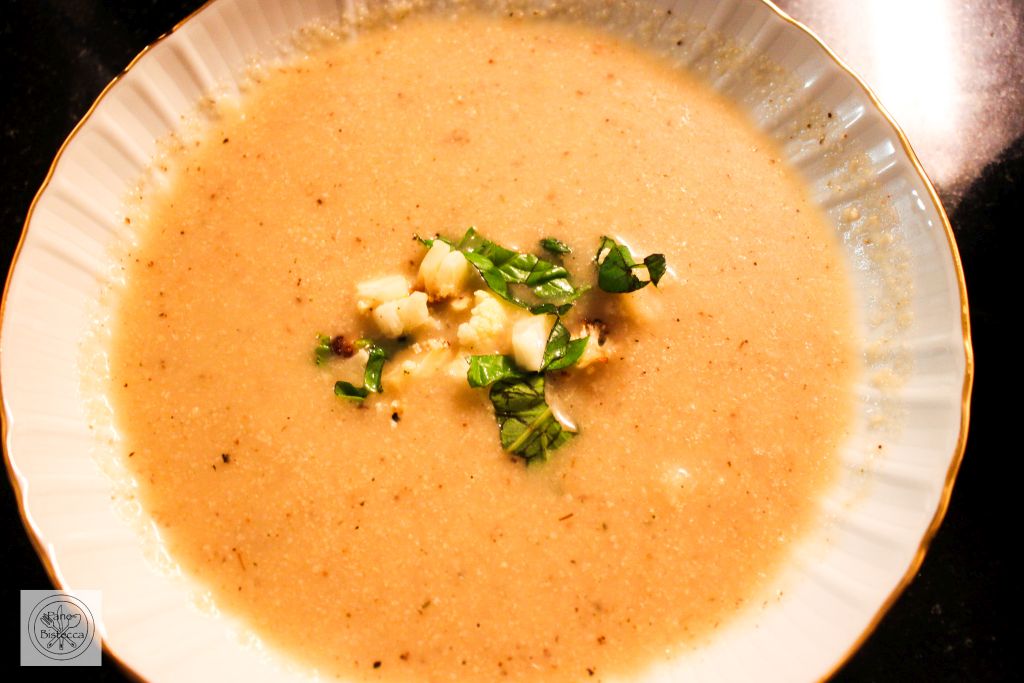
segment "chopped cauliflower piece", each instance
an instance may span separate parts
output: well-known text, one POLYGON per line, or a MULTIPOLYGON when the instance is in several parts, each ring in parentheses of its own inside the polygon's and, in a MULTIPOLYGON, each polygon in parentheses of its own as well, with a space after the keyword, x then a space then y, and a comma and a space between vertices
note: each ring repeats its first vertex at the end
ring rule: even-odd
POLYGON ((432 300, 442 299, 459 294, 462 290, 470 274, 470 265, 462 253, 456 250, 452 250, 448 244, 440 240, 435 240, 420 265, 419 276, 427 292, 432 300))
POLYGON ((379 304, 373 309, 372 316, 378 327, 385 336, 395 338, 412 331, 428 322, 430 317, 427 305, 427 295, 422 292, 413 292, 405 297, 379 304))
POLYGON ((582 369, 598 363, 607 363, 611 356, 611 348, 605 339, 606 331, 602 322, 586 322, 575 338, 587 337, 588 341, 581 356, 577 362, 576 366, 582 369))
POLYGON ((352 358, 352 362, 358 366, 365 367, 369 359, 369 353, 366 348, 361 348, 354 354, 352 358))
POLYGON ((459 343, 463 348, 480 352, 504 353, 508 346, 508 335, 511 317, 508 306, 496 297, 483 290, 477 290, 474 294, 476 304, 472 310, 470 320, 459 325, 457 332, 459 343))
POLYGON ((428 279, 433 281, 444 259, 451 251, 451 247, 446 243, 439 239, 435 239, 422 260, 419 269, 419 278, 426 287, 428 279))
POLYGON ((469 365, 469 357, 466 355, 461 355, 449 362, 445 369, 445 374, 449 377, 455 379, 462 380, 463 386, 466 386, 465 382, 469 365))
POLYGON ((427 296, 422 292, 413 292, 407 297, 398 301, 399 307, 399 315, 406 332, 411 331, 429 322, 430 316, 427 305, 427 296))
POLYGON ((414 354, 412 360, 415 365, 414 374, 432 374, 436 372, 449 362, 452 356, 449 343, 445 340, 432 338, 411 346, 414 354))
POLYGON ((402 335, 403 327, 398 312, 398 306, 397 302, 387 302, 376 307, 373 311, 372 316, 378 327, 387 337, 395 338, 402 335))
POLYGON ((431 338, 411 345, 408 353, 400 356, 402 362, 391 364, 385 372, 385 380, 390 389, 401 389, 407 379, 420 377, 425 377, 441 373, 447 374, 449 364, 452 360, 453 354, 447 341, 440 339, 431 338))
POLYGON ((410 295, 410 284, 405 277, 398 275, 393 275, 359 283, 356 287, 357 293, 357 308, 362 314, 372 310, 381 304, 397 300, 410 295))
POLYGON ((536 372, 541 369, 548 338, 555 323, 556 317, 552 315, 531 315, 516 322, 512 329, 512 346, 516 363, 523 369, 536 372))

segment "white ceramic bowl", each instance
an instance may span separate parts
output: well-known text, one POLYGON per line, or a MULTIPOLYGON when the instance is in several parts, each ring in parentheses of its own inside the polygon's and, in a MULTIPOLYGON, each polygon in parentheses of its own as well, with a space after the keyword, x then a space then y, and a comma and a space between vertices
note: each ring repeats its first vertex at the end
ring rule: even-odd
MULTIPOLYGON (((805 176, 814 196, 835 226, 856 284, 865 373, 857 387, 858 415, 853 436, 842 450, 842 476, 824 502, 821 529, 800 547, 772 587, 782 596, 737 617, 713 642, 672 664, 650 671, 648 680, 811 680, 828 676, 852 653, 914 574, 943 515, 964 445, 973 368, 963 278, 948 220, 904 136, 864 85, 805 29, 762 0, 658 0, 633 3, 591 2, 587 20, 669 50, 674 59, 738 103, 805 176)), ((310 673, 257 646, 228 617, 197 607, 195 586, 158 561, 125 512, 111 505, 111 480, 95 454, 113 451, 112 434, 90 429, 79 342, 95 329, 96 302, 112 265, 111 247, 133 236, 122 218, 122 201, 148 165, 163 137, 212 89, 237 86, 251 56, 275 56, 295 29, 314 20, 330 23, 359 16, 365 5, 353 0, 218 0, 209 3, 142 54, 108 87, 63 146, 29 214, 5 294, 0 346, 5 456, 28 529, 58 586, 103 591, 102 634, 109 652, 146 679, 159 680, 243 679, 249 681, 306 679, 310 673)), ((546 8, 548 2, 527 0, 492 4, 546 8)))

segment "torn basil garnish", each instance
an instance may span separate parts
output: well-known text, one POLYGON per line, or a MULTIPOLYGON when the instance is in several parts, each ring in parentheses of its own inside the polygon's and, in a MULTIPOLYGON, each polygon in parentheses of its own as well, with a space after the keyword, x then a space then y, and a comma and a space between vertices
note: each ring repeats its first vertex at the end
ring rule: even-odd
POLYGON ((550 453, 569 441, 577 432, 558 421, 545 398, 545 378, 543 374, 523 371, 516 367, 509 357, 497 355, 471 357, 467 377, 471 387, 490 387, 489 394, 498 424, 500 440, 503 449, 526 460, 528 464, 548 460, 550 453))
MULTIPOLYGON (((565 267, 527 253, 521 253, 501 246, 483 237, 472 226, 456 244, 438 236, 437 238, 449 243, 453 249, 460 251, 481 276, 491 290, 503 299, 513 304, 529 310, 534 314, 547 313, 564 314, 579 297, 586 291, 586 287, 576 287, 572 282, 569 272, 565 267), (522 286, 528 289, 540 302, 534 303, 517 296, 512 286, 522 286)), ((432 246, 433 239, 416 238, 426 246, 432 246)))
POLYGON ((551 452, 568 442, 578 432, 558 421, 545 398, 545 371, 565 369, 578 361, 588 343, 588 337, 572 340, 568 330, 561 321, 557 320, 549 336, 545 350, 541 372, 529 372, 518 367, 510 356, 496 354, 472 356, 466 379, 472 388, 490 387, 489 395, 499 427, 500 442, 505 450, 527 460, 528 464, 547 460, 551 452))
POLYGON ((652 254, 644 258, 641 263, 637 263, 627 247, 618 244, 612 239, 606 236, 601 238, 601 242, 595 258, 598 268, 598 285, 604 291, 611 293, 627 293, 641 289, 650 283, 657 286, 666 271, 666 261, 663 254, 652 254), (639 274, 647 273, 647 279, 640 279, 639 274))
MULTIPOLYGON (((562 258, 573 251, 567 244, 551 236, 538 240, 539 248, 551 255, 548 260, 534 253, 522 253, 490 241, 471 227, 458 241, 441 235, 412 237, 429 250, 420 267, 421 288, 414 292, 405 276, 393 276, 359 284, 359 309, 370 313, 389 339, 378 343, 365 338, 349 344, 341 334, 333 338, 318 334, 313 360, 320 366, 333 355, 349 357, 358 349, 365 349, 367 356, 362 387, 342 380, 335 383, 335 395, 360 403, 372 393, 382 393, 381 376, 385 361, 413 341, 407 332, 431 320, 429 311, 423 316, 425 304, 457 295, 450 308, 458 313, 467 309, 469 299, 463 291, 472 265, 494 296, 479 291, 468 322, 458 325, 458 343, 468 349, 489 345, 507 345, 510 324, 515 355, 476 355, 469 358, 467 381, 472 388, 487 388, 498 424, 501 445, 505 450, 530 462, 546 461, 552 452, 569 441, 579 432, 571 422, 560 420, 546 400, 545 389, 549 372, 559 372, 576 365, 608 361, 607 349, 596 349, 604 343, 604 325, 595 319, 584 323, 585 334, 596 335, 593 349, 588 335, 574 340, 562 319, 590 287, 576 285, 562 258), (506 311, 497 298, 535 314, 555 317, 540 354, 540 341, 549 321, 506 311), (429 276, 443 271, 451 281, 444 291, 429 276), (391 334, 393 326, 383 313, 399 318, 398 332, 391 334), (414 313, 417 324, 407 326, 402 316, 414 313), (418 309, 411 311, 409 302, 417 296, 418 309), (516 365, 517 355, 529 369, 516 365)), ((664 254, 653 253, 638 263, 627 247, 604 235, 595 258, 600 289, 610 293, 633 293, 651 283, 657 286, 668 270, 664 254)), ((435 338, 422 341, 430 352, 420 361, 433 371, 444 364, 444 358, 433 356, 433 350, 451 347, 451 339, 435 338)), ((418 365, 412 360, 402 364, 404 374, 413 374, 418 365)), ((425 350, 414 342, 416 355, 425 350)), ((452 320, 443 327, 451 331, 452 320)))
POLYGON ((362 401, 372 392, 382 393, 381 378, 383 366, 388 357, 385 350, 370 340, 361 338, 354 343, 355 348, 364 349, 368 352, 368 357, 364 371, 364 380, 362 388, 345 381, 336 381, 334 391, 336 396, 351 400, 362 401))
POLYGON ((317 343, 314 349, 314 361, 317 367, 327 362, 333 354, 332 346, 331 345, 332 341, 331 337, 324 335, 317 335, 317 343))
POLYGON ((510 356, 494 354, 492 355, 478 355, 469 357, 470 364, 467 374, 467 380, 470 387, 475 388, 487 387, 496 382, 504 379, 525 377, 529 373, 518 368, 510 356))
POLYGON ((572 304, 568 303, 560 305, 556 305, 551 303, 543 303, 530 306, 528 310, 535 315, 547 314, 560 316, 565 314, 572 308, 572 304))
POLYGON ((567 328, 559 319, 555 323, 549 335, 546 345, 540 372, 566 369, 576 363, 582 355, 587 345, 589 337, 584 337, 573 340, 567 328))
POLYGON ((545 378, 543 374, 532 374, 523 378, 511 378, 498 381, 492 385, 489 394, 499 426, 501 445, 507 451, 526 459, 528 463, 548 460, 550 453, 563 445, 576 435, 575 431, 569 429, 557 420, 545 397, 545 378))
POLYGON ((546 251, 553 254, 561 255, 570 254, 572 251, 568 245, 558 239, 550 237, 547 237, 540 240, 540 246, 546 251))

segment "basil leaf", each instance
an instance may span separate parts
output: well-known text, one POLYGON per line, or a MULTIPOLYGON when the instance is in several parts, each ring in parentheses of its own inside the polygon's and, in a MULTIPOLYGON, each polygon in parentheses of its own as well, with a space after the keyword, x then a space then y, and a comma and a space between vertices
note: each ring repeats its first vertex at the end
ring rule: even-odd
POLYGON ((606 236, 601 238, 601 242, 595 258, 598 268, 598 285, 604 291, 612 293, 626 293, 636 291, 652 283, 656 286, 666 272, 667 264, 663 254, 653 254, 648 256, 639 265, 634 259, 628 248, 606 236), (639 269, 646 269, 650 280, 641 280, 635 272, 639 269))
POLYGON ((656 253, 648 256, 644 258, 643 262, 647 269, 650 276, 650 282, 656 286, 664 275, 667 269, 665 255, 656 253))
POLYGON ((549 237, 540 240, 540 246, 549 253, 562 255, 565 254, 570 254, 572 251, 570 247, 563 242, 555 238, 549 237))
POLYGON ((532 294, 543 302, 550 302, 555 306, 554 310, 567 311, 569 306, 586 291, 586 287, 577 287, 572 283, 570 274, 565 267, 542 259, 532 254, 520 253, 501 246, 485 238, 473 228, 469 228, 459 242, 454 245, 478 271, 492 291, 510 303, 531 310, 544 304, 532 304, 516 295, 512 289, 512 285, 522 285, 529 289, 532 294))
POLYGON ((484 244, 489 242, 479 234, 474 227, 469 227, 457 244, 455 244, 455 248, 461 251, 476 251, 484 244))
POLYGON ((369 355, 364 372, 364 386, 370 390, 378 393, 382 392, 381 378, 383 367, 388 357, 386 352, 380 347, 365 339, 368 343, 363 346, 368 350, 369 355))
MULTIPOLYGON (((536 271, 532 273, 527 283, 531 287, 531 291, 539 298, 543 300, 552 300, 564 303, 573 303, 586 291, 585 287, 575 287, 569 279, 568 271, 562 266, 552 266, 543 273, 536 271), (557 269, 563 274, 557 274, 550 272, 557 269), (535 282, 542 279, 543 281, 535 282)), ((544 261, 539 261, 539 266, 551 265, 544 261)))
MULTIPOLYGON (((569 331, 561 320, 557 320, 551 330, 546 345, 540 372, 566 369, 577 362, 585 349, 590 337, 584 337, 573 340, 569 331)), ((511 378, 524 378, 534 373, 520 369, 510 356, 494 354, 470 356, 467 377, 468 384, 474 388, 487 387, 498 381, 511 378)))
POLYGON ((372 392, 382 393, 381 376, 383 367, 388 357, 386 351, 371 340, 365 339, 355 341, 354 346, 367 350, 368 357, 364 372, 364 387, 357 387, 347 381, 336 381, 334 390, 335 395, 343 398, 360 401, 364 399, 372 392))
POLYGON ((356 387, 350 383, 345 381, 336 381, 334 391, 335 395, 343 398, 361 401, 369 395, 370 391, 364 387, 356 387))
MULTIPOLYGON (((576 434, 557 421, 545 397, 545 379, 543 373, 527 372, 517 367, 511 357, 502 355, 471 356, 467 378, 469 385, 474 388, 490 386, 489 396, 498 422, 500 442, 505 450, 527 460, 528 464, 547 460, 550 453, 570 440, 576 434)), ((565 334, 559 333, 555 345, 564 349, 570 346, 568 331, 562 326, 565 334), (561 342, 563 335, 567 343, 561 342)), ((577 353, 565 367, 579 358, 577 353)), ((565 360, 574 351, 559 357, 565 360)))
POLYGON ((555 304, 549 303, 531 305, 528 310, 535 315, 548 314, 561 316, 566 314, 572 307, 571 303, 564 304, 556 306, 555 304))
POLYGON ((501 444, 506 451, 523 458, 529 463, 548 460, 550 453, 568 442, 576 433, 567 429, 555 417, 545 398, 545 380, 543 374, 531 373, 526 376, 500 380, 492 385, 489 394, 499 426, 501 444))
POLYGON ((523 377, 528 374, 517 367, 509 356, 494 354, 496 355, 478 355, 470 357, 470 363, 467 378, 470 387, 477 388, 489 386, 497 381, 510 378, 523 377))
POLYGON ((333 354, 333 351, 331 345, 331 337, 324 335, 317 335, 317 343, 314 349, 314 361, 317 366, 319 366, 328 361, 333 354))
POLYGON ((463 252, 465 257, 477 270, 491 290, 507 301, 521 307, 528 307, 527 303, 514 295, 511 291, 507 275, 501 272, 492 261, 487 258, 471 252, 463 252))
POLYGON ((557 320, 550 333, 546 345, 540 372, 566 369, 578 361, 587 345, 589 337, 572 340, 570 333, 561 320, 557 320))

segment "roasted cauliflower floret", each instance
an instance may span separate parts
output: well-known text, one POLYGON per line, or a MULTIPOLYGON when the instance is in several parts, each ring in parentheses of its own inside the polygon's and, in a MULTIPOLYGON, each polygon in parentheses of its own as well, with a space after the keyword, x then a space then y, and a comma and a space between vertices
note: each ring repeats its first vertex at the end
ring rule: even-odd
POLYGON ((430 317, 427 305, 427 295, 422 292, 413 292, 406 296, 377 305, 372 312, 372 316, 378 327, 384 335, 390 338, 396 338, 413 331, 430 321, 430 317))
POLYGON ((471 273, 471 268, 469 263, 461 252, 454 250, 446 243, 438 239, 434 241, 421 263, 419 270, 419 277, 426 292, 432 300, 444 299, 461 293, 471 273))
POLYGON ((588 341, 581 356, 577 362, 576 366, 582 369, 597 364, 607 363, 611 356, 611 346, 606 339, 607 329, 603 322, 597 321, 587 321, 582 326, 575 338, 587 337, 588 341))
POLYGON ((442 339, 431 338, 411 345, 385 372, 385 379, 389 388, 401 390, 405 387, 406 381, 412 378, 423 378, 442 373, 446 375, 448 370, 448 365, 453 361, 453 355, 448 342, 442 339))
POLYGON ((509 331, 512 322, 509 307, 496 297, 483 290, 478 290, 474 293, 475 305, 472 309, 469 321, 459 325, 457 332, 458 340, 461 347, 478 352, 486 352, 503 353, 507 350, 509 331))
POLYGON ((360 313, 365 313, 374 309, 381 304, 407 297, 410 293, 410 285, 407 279, 400 275, 393 275, 359 283, 356 287, 357 297, 357 308, 360 313))

